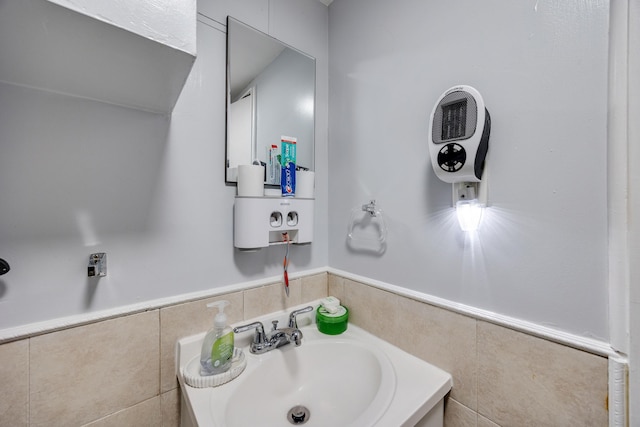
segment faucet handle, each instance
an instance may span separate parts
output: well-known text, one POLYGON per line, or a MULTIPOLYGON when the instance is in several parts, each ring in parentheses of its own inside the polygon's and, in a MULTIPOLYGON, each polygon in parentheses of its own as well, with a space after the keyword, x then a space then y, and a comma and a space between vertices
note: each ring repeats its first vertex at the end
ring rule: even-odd
POLYGON ((296 315, 297 317, 297 315, 309 312, 313 310, 313 306, 308 306, 306 307, 301 309, 295 310, 290 313, 288 326, 291 328, 298 328, 297 323, 296 315))
POLYGON ((266 340, 266 336, 264 331, 264 327, 262 323, 258 321, 249 324, 233 328, 233 333, 240 333, 255 329, 253 344, 263 344, 266 340))

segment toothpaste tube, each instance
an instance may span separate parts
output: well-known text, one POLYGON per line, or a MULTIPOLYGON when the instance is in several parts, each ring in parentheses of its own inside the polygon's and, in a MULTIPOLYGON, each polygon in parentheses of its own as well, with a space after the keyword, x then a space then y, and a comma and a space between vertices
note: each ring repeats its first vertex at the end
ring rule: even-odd
POLYGON ((282 196, 294 196, 295 192, 296 152, 296 145, 297 139, 293 137, 281 136, 281 186, 282 196))

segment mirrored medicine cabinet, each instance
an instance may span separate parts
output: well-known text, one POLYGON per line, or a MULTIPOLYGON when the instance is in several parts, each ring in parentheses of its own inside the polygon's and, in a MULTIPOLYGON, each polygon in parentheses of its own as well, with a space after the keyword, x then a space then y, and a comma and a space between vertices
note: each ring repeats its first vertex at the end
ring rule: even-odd
POLYGON ((268 173, 269 169, 279 171, 279 164, 274 163, 274 153, 280 154, 280 141, 282 136, 296 137, 297 157, 296 166, 303 169, 314 170, 315 83, 316 68, 314 58, 229 16, 227 22, 227 101, 226 158, 225 179, 226 183, 237 183, 237 165, 260 163, 265 166, 265 185, 280 186, 279 173, 268 173))

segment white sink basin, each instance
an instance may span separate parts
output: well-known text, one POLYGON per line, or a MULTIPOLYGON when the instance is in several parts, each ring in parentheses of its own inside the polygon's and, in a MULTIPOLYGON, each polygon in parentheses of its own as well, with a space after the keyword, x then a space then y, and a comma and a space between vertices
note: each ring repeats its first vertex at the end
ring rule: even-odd
MULTIPOLYGON (((233 391, 226 406, 225 420, 228 427, 257 425, 264 426, 286 426, 287 414, 294 406, 303 405, 307 410, 304 426, 320 426, 374 425, 388 407, 395 393, 396 377, 391 363, 385 354, 364 343, 337 338, 333 339, 310 341, 297 348, 291 345, 280 348, 248 362, 260 365, 250 373, 244 372, 245 378, 233 391)), ((212 397, 211 407, 215 419, 220 405, 218 400, 212 397)), ((314 333, 308 328, 302 328, 304 334, 314 333)))
MULTIPOLYGON (((442 426, 442 400, 451 387, 451 375, 411 355, 351 324, 343 334, 332 336, 320 333, 313 322, 314 313, 298 316, 298 323, 303 334, 302 345, 297 347, 291 344, 260 355, 250 354, 248 347, 253 333, 236 334, 236 346, 242 348, 246 355, 247 367, 237 378, 221 386, 210 388, 194 388, 186 385, 180 371, 190 360, 199 355, 204 333, 179 340, 177 347, 177 369, 182 392, 182 426, 244 427, 249 426, 272 427, 291 427, 290 411, 302 405, 305 409, 304 422, 297 425, 308 427, 326 426, 359 427, 442 426)), ((268 326, 271 320, 278 319, 281 325, 286 324, 288 313, 279 312, 241 323, 250 323, 257 320, 268 326)))

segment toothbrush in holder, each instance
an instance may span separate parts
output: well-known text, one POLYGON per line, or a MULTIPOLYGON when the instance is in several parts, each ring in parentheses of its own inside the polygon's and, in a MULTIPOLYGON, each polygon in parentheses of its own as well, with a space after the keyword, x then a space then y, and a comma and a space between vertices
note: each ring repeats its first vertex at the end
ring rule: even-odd
POLYGON ((284 241, 286 242, 286 249, 285 256, 283 262, 283 280, 285 288, 285 292, 288 299, 289 295, 289 281, 288 276, 289 254, 289 242, 288 232, 282 233, 284 241))

